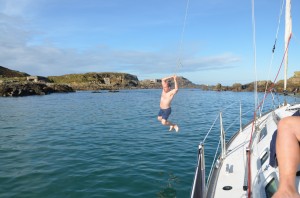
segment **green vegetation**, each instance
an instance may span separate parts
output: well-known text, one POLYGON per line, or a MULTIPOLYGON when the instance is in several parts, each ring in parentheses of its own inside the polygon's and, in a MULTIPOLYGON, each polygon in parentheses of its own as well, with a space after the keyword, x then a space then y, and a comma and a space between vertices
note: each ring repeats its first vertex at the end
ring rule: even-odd
MULTIPOLYGON (((125 73, 111 72, 89 72, 91 73, 77 74, 70 74, 59 76, 50 76, 46 78, 44 77, 38 76, 39 82, 51 82, 51 83, 68 85, 69 86, 76 90, 96 90, 107 89, 112 90, 126 88, 132 89, 133 88, 139 88, 143 89, 152 88, 161 88, 161 83, 151 80, 145 80, 139 81, 137 76, 125 73)), ((191 82, 187 79, 179 75, 178 80, 178 84, 180 88, 200 88, 204 90, 231 91, 254 91, 254 82, 249 83, 245 84, 235 83, 231 86, 224 86, 220 83, 214 86, 214 85, 209 86, 207 85, 197 85, 191 82)), ((21 82, 27 81, 26 77, 31 76, 26 73, 13 70, 0 66, 0 83, 21 82)), ((299 89, 300 85, 300 71, 294 73, 294 76, 288 79, 288 92, 292 92, 299 89)), ((272 81, 258 81, 257 83, 258 87, 257 88, 259 92, 264 92, 266 88, 266 84, 268 84, 268 88, 273 87, 272 81)), ((274 86, 277 92, 283 92, 283 80, 279 80, 274 86)))
POLYGON ((58 83, 85 83, 94 82, 105 83, 104 80, 104 78, 125 78, 126 75, 130 75, 129 74, 112 72, 100 72, 102 73, 90 72, 92 73, 78 74, 70 74, 59 76, 49 76, 48 78, 51 82, 58 83))
POLYGON ((11 70, 7 68, 0 66, 0 78, 5 78, 20 77, 25 77, 30 75, 26 73, 13 70, 11 70))

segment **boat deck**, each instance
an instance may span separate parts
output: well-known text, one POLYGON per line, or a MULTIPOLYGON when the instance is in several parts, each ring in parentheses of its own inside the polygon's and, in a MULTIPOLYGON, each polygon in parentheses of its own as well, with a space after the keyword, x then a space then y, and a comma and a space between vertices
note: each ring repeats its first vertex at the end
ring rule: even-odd
POLYGON ((247 160, 245 155, 247 146, 248 146, 250 137, 249 138, 252 125, 248 125, 244 132, 239 133, 239 134, 231 144, 228 148, 228 151, 219 172, 219 179, 218 179, 215 193, 215 197, 236 197, 234 196, 243 197, 247 197, 247 191, 243 190, 244 181, 244 177, 240 177, 245 175, 245 169, 247 160))
MULTIPOLYGON (((281 118, 292 115, 295 111, 286 111, 287 107, 278 108, 274 114, 273 113, 265 115, 258 119, 255 133, 253 135, 253 141, 251 149, 252 153, 251 156, 251 169, 252 197, 266 197, 265 187, 272 178, 278 183, 278 168, 274 168, 269 165, 270 155, 269 149, 272 136, 277 127, 277 123, 281 118)), ((247 161, 246 152, 247 148, 249 145, 249 141, 252 130, 252 124, 250 124, 244 128, 243 131, 238 133, 230 143, 227 148, 226 157, 220 165, 219 170, 215 168, 215 171, 219 171, 218 174, 214 173, 217 178, 212 178, 213 182, 216 183, 216 189, 207 193, 214 193, 214 195, 207 194, 208 197, 247 197, 247 190, 244 190, 244 185, 247 186, 247 177, 245 179, 245 173, 247 176, 246 168, 247 161)), ((300 190, 299 177, 297 177, 298 190, 300 190)))

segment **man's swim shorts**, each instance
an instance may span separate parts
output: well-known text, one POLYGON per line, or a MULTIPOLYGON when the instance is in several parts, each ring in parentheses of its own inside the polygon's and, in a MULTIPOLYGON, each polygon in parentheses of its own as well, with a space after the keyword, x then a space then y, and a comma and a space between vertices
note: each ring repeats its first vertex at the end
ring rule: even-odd
POLYGON ((158 112, 158 116, 161 116, 163 118, 161 119, 167 120, 169 116, 171 113, 171 106, 170 108, 164 109, 160 109, 159 114, 158 112))

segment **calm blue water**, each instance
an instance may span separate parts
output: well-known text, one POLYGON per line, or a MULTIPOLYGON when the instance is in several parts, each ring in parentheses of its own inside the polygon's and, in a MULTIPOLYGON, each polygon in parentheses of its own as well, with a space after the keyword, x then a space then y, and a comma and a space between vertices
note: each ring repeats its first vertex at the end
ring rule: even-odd
MULTIPOLYGON (((253 109, 254 93, 215 92, 187 89, 179 91, 173 102, 173 110, 170 120, 178 123, 181 129, 179 133, 170 132, 156 120, 159 104, 161 90, 123 90, 117 93, 104 92, 100 93, 80 92, 65 94, 53 94, 45 96, 35 96, 15 98, 0 98, 0 197, 28 197, 32 198, 51 197, 110 197, 119 198, 130 197, 189 197, 197 159, 197 151, 198 143, 202 140, 221 109, 235 102, 242 100, 244 104, 244 112, 253 109)), ((206 142, 207 166, 210 166, 215 151, 212 147, 217 144, 219 136, 219 129, 215 129, 206 142)), ((228 138, 239 129, 238 122, 233 127, 232 132, 227 133, 228 138)), ((240 110, 230 107, 227 114, 238 114, 240 110)), ((234 118, 224 119, 226 129, 234 118)), ((244 119, 251 118, 253 112, 244 119)))

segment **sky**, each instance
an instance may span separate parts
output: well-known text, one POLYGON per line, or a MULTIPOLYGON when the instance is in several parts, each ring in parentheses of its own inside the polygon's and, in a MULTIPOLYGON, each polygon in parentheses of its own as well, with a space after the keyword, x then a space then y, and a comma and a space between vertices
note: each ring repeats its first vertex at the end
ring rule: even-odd
MULTIPOLYGON (((259 0, 254 3, 254 15, 252 15, 252 0, 243 1, 239 0, 146 0, 39 0, 0 0, 0 65, 15 70, 27 73, 31 75, 48 76, 76 73, 99 72, 120 72, 129 73, 137 76, 139 80, 159 78, 172 75, 182 76, 195 83, 213 85, 219 83, 223 85, 231 85, 235 83, 248 83, 256 80, 274 80, 281 63, 284 52, 283 40, 284 24, 284 13, 280 18, 280 10, 283 0, 259 0), (272 50, 276 37, 277 28, 278 34, 274 56, 272 50)), ((292 6, 293 28, 293 36, 289 49, 289 62, 288 77, 292 77, 295 71, 300 71, 300 56, 296 54, 300 49, 300 10, 296 11, 300 6, 299 0, 294 0, 292 6)), ((279 75, 278 79, 283 79, 283 68, 279 75)))

